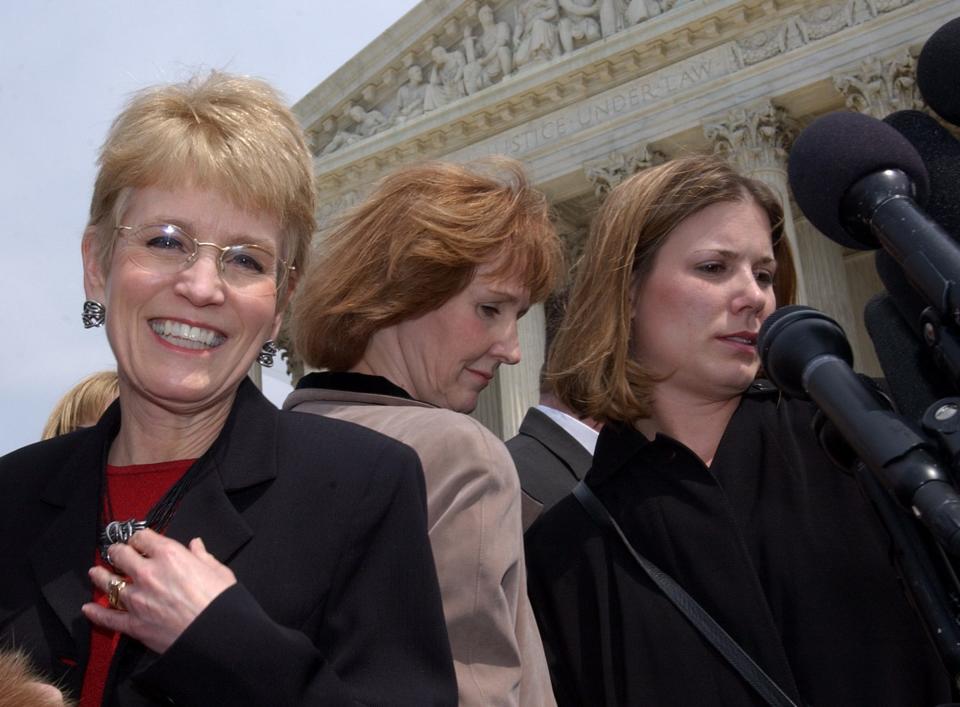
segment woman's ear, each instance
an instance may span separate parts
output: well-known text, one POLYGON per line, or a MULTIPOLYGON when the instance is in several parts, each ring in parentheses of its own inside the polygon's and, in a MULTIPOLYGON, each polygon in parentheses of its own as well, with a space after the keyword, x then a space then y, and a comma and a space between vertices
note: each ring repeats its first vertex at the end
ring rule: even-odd
POLYGON ((284 314, 284 310, 278 310, 274 318, 274 322, 270 334, 269 339, 276 341, 279 335, 282 326, 284 314))
POLYGON ((281 293, 278 297, 274 325, 271 338, 276 339, 281 328, 284 317, 290 307, 298 280, 299 275, 296 271, 292 271, 289 275, 281 293))
POLYGON ((86 297, 104 304, 107 276, 103 266, 97 234, 97 227, 92 225, 85 229, 82 242, 82 256, 84 275, 84 286, 86 297))
POLYGON ((282 312, 288 309, 293 299, 294 294, 299 281, 300 274, 297 270, 293 270, 288 275, 282 291, 282 295, 278 297, 278 303, 277 308, 278 312, 282 312))

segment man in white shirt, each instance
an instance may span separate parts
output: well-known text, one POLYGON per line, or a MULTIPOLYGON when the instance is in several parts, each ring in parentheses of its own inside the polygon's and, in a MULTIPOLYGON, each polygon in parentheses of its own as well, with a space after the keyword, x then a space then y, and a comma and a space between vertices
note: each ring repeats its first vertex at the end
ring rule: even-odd
POLYGON ((590 467, 600 425, 589 419, 580 420, 567 409, 549 392, 541 392, 540 403, 527 411, 517 435, 506 443, 517 468, 523 491, 523 526, 525 531, 537 516, 569 493, 590 467))

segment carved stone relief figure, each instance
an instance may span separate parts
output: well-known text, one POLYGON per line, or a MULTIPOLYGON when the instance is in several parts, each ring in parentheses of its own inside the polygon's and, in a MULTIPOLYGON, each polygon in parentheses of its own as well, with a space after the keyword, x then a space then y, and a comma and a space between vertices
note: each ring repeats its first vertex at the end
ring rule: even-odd
POLYGON ((511 30, 507 22, 496 22, 491 7, 484 5, 477 10, 481 29, 479 37, 473 38, 469 26, 464 30, 464 44, 467 60, 467 64, 464 70, 464 85, 466 93, 470 95, 490 85, 510 73, 513 67, 513 55, 511 45, 511 30))
MULTIPOLYGON (((601 37, 608 37, 623 29, 625 21, 625 8, 623 0, 563 0, 558 1, 564 14, 559 23, 559 34, 563 52, 572 52, 576 43, 589 43, 601 37)), ((637 0, 643 11, 643 20, 648 16, 644 0, 637 0)))
POLYGON ((598 18, 600 25, 601 35, 605 38, 610 36, 623 29, 625 20, 625 12, 626 8, 623 0, 599 0, 598 18))
POLYGON ((434 47, 431 53, 434 63, 429 83, 426 88, 424 100, 424 110, 429 111, 442 107, 466 95, 464 84, 464 70, 466 63, 463 53, 457 50, 448 51, 442 47, 434 47))
POLYGON ((599 14, 600 0, 593 2, 589 0, 559 0, 560 6, 564 13, 558 24, 558 33, 562 49, 566 53, 573 51, 575 43, 591 43, 600 37, 600 30, 599 23, 594 17, 599 14))
POLYGON ((625 11, 625 19, 627 26, 632 25, 668 11, 675 7, 683 4, 690 0, 628 0, 625 11))
POLYGON ((408 82, 402 85, 398 90, 396 111, 393 116, 393 123, 398 126, 408 120, 423 114, 426 86, 423 81, 423 74, 420 66, 413 64, 408 69, 408 82))
POLYGON ((778 28, 765 28, 747 37, 736 40, 735 46, 744 65, 752 65, 832 35, 850 26, 854 26, 877 16, 910 4, 916 0, 840 0, 819 5, 790 17, 778 28))
POLYGON ((344 129, 339 130, 322 151, 320 155, 328 155, 346 146, 377 133, 389 127, 389 123, 382 113, 376 110, 367 111, 355 104, 348 110, 348 115, 355 124, 354 130, 344 129))
POLYGON ((559 8, 557 0, 521 0, 516 7, 516 20, 513 37, 514 45, 514 62, 518 68, 523 66, 553 59, 561 55, 557 23, 559 16, 559 8))

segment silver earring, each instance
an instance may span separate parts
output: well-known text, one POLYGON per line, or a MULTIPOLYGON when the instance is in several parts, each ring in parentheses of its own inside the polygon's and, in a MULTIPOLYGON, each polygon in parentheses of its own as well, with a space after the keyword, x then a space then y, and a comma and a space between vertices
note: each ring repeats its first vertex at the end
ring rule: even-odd
POLYGON ((105 321, 105 307, 100 303, 93 300, 86 300, 83 305, 82 321, 85 328, 102 327, 105 321))
POLYGON ((260 365, 264 367, 272 367, 274 363, 274 358, 278 352, 278 348, 273 340, 271 339, 265 342, 262 346, 259 354, 257 360, 260 365))

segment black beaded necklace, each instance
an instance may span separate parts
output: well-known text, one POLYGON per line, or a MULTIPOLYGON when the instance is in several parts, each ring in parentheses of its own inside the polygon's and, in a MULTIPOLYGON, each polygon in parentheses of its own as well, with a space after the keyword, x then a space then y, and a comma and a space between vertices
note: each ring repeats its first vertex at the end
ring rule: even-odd
POLYGON ((101 509, 98 538, 99 551, 103 561, 112 566, 108 553, 109 547, 117 543, 127 543, 136 531, 149 528, 159 533, 164 532, 184 495, 190 490, 201 477, 204 466, 198 460, 176 481, 164 495, 149 511, 144 520, 130 519, 122 521, 115 520, 111 502, 106 474, 106 463, 103 467, 101 479, 101 492, 104 502, 101 509))

